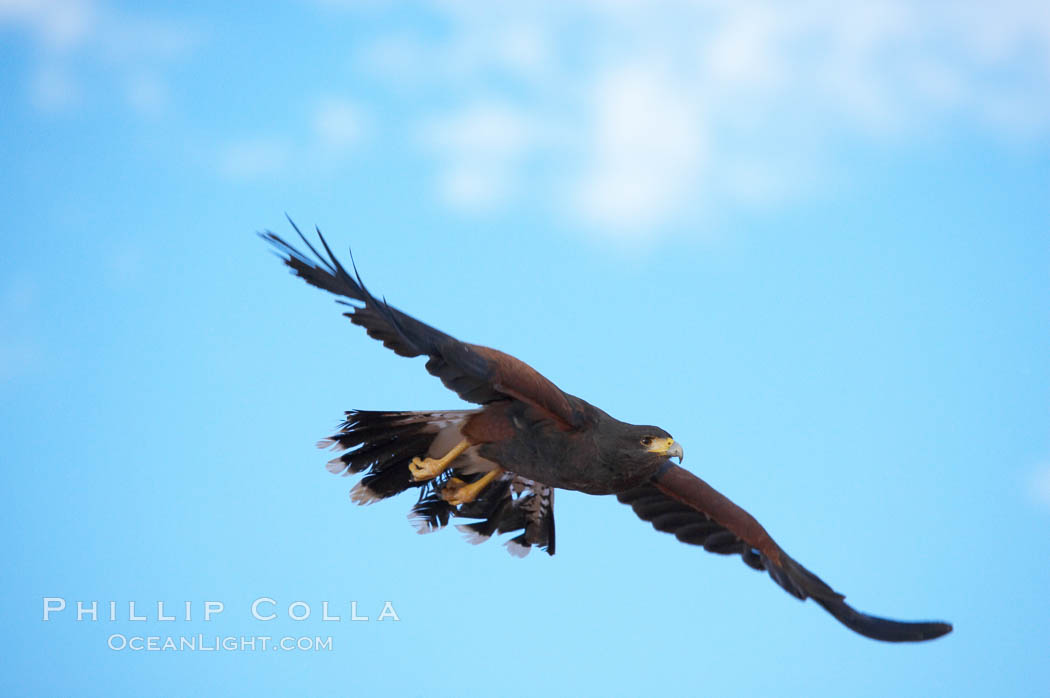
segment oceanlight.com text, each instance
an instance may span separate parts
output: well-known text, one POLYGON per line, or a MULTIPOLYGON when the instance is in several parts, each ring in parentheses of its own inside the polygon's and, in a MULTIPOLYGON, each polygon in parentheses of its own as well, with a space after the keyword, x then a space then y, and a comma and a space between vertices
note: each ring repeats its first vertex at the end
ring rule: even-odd
POLYGON ((309 652, 333 651, 333 641, 331 636, 286 636, 282 637, 264 636, 222 636, 198 634, 197 635, 155 636, 129 635, 114 633, 107 638, 107 645, 112 651, 149 652, 256 652, 262 651, 309 652))

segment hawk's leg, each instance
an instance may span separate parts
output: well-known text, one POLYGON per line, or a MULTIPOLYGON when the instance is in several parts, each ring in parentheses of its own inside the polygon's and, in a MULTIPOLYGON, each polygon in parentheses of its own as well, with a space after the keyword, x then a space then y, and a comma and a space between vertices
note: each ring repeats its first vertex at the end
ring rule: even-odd
POLYGON ((450 504, 456 506, 474 501, 481 492, 496 478, 505 471, 501 468, 494 468, 473 483, 468 484, 456 477, 450 478, 441 489, 441 497, 450 504))
POLYGON ((468 440, 462 440, 440 459, 436 459, 428 457, 424 459, 417 457, 413 458, 409 465, 409 469, 414 481, 432 480, 446 470, 451 462, 470 446, 468 440))

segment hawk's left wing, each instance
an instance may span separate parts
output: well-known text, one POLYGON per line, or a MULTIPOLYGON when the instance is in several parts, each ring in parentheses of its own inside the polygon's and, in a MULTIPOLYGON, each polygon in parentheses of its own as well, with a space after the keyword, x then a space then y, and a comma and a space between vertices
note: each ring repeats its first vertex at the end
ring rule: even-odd
POLYGON ((672 533, 682 542, 702 546, 708 551, 723 554, 740 554, 744 562, 755 569, 767 571, 774 581, 791 594, 802 600, 812 598, 845 626, 858 633, 873 639, 894 642, 922 641, 937 638, 951 631, 952 625, 942 622, 901 622, 868 615, 855 610, 844 601, 844 597, 784 552, 753 517, 692 473, 668 462, 669 466, 650 483, 617 495, 618 500, 630 505, 639 517, 650 522, 658 530, 672 533))
POLYGON ((321 254, 292 223, 303 242, 314 256, 303 253, 271 231, 259 235, 274 246, 287 266, 298 276, 311 285, 355 302, 339 301, 352 309, 345 314, 354 324, 364 327, 368 335, 381 341, 387 348, 404 357, 427 356, 426 370, 466 401, 482 404, 509 399, 520 400, 540 410, 565 431, 584 427, 586 418, 580 408, 579 401, 563 392, 552 382, 524 362, 501 351, 461 341, 393 307, 372 295, 364 285, 356 271, 352 275, 340 263, 318 230, 318 237, 325 254, 321 254))

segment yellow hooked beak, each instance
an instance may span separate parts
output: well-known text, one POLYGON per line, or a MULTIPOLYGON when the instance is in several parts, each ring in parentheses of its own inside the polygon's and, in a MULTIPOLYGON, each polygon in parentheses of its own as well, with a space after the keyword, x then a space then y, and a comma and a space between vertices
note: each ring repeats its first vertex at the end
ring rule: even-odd
POLYGON ((684 453, 681 445, 674 441, 673 438, 656 438, 646 451, 662 455, 670 458, 678 457, 680 464, 684 458, 684 453))

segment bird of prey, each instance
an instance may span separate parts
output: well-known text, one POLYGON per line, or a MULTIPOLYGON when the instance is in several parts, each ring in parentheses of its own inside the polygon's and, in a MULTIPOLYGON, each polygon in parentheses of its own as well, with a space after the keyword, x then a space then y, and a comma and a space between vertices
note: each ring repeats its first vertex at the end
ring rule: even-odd
POLYGON ((341 297, 348 319, 402 357, 427 356, 426 369, 465 401, 479 405, 476 409, 439 411, 348 411, 337 432, 317 444, 343 452, 327 463, 331 473, 365 474, 351 491, 353 501, 365 505, 413 489, 419 493, 410 515, 422 533, 446 526, 452 517, 471 521, 457 526, 476 544, 498 533, 518 533, 505 544, 511 553, 523 557, 534 546, 555 554, 554 493, 558 487, 597 495, 613 495, 658 530, 714 553, 739 555, 748 566, 767 573, 782 588, 800 600, 811 598, 849 629, 875 640, 905 642, 932 640, 953 630, 945 622, 899 622, 863 614, 846 603, 844 597, 788 555, 753 517, 682 466, 683 448, 662 427, 623 423, 597 407, 563 391, 524 362, 498 350, 462 342, 402 312, 369 293, 354 265, 352 275, 337 259, 318 230, 324 256, 295 228, 314 257, 308 256, 271 232, 261 234, 278 252, 285 264, 307 283, 341 297))

